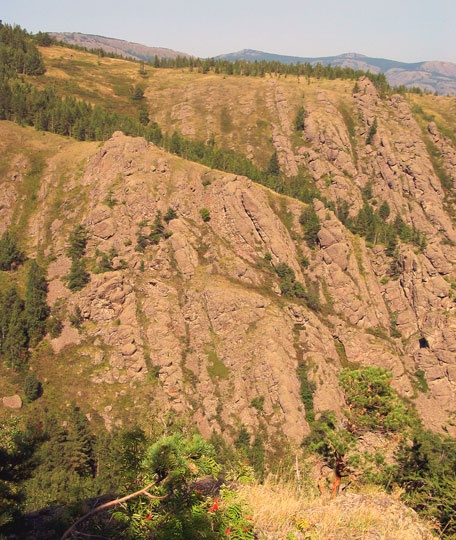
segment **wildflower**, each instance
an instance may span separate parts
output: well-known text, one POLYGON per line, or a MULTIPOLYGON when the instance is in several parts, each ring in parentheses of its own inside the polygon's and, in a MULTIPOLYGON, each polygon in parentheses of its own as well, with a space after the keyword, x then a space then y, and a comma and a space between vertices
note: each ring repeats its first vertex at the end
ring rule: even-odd
POLYGON ((219 500, 220 499, 216 498, 214 503, 209 509, 210 512, 214 512, 218 510, 219 508, 219 504, 218 506, 219 500))
POLYGON ((225 533, 227 536, 231 535, 231 530, 228 528, 225 529, 225 533))
POLYGON ((150 514, 149 513, 146 517, 146 520, 150 520, 149 521, 153 519, 153 516, 150 514))

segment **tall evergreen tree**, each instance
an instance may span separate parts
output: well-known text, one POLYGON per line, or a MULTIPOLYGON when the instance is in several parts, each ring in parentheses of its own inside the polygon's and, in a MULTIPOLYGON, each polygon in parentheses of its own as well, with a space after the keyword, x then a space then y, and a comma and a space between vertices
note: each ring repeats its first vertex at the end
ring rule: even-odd
POLYGON ((24 313, 27 326, 30 343, 33 347, 44 336, 46 319, 49 315, 50 309, 46 302, 47 292, 47 283, 44 271, 33 259, 29 268, 25 299, 25 308, 24 313))
POLYGON ((0 240, 0 270, 9 271, 16 264, 20 264, 25 258, 24 254, 20 250, 17 245, 15 236, 5 230, 0 240))
POLYGON ((24 303, 18 296, 13 306, 6 335, 2 345, 2 349, 7 365, 15 370, 19 370, 25 367, 28 357, 28 343, 27 326, 24 314, 24 303))

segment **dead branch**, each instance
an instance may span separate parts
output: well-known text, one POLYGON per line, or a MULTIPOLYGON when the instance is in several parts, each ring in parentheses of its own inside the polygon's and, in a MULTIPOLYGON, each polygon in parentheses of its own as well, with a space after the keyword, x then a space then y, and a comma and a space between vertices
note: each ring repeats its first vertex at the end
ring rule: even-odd
POLYGON ((141 489, 125 496, 103 504, 86 513, 65 531, 60 540, 66 540, 75 531, 76 527, 89 518, 94 515, 107 510, 129 500, 142 495, 146 495, 150 498, 163 500, 170 495, 160 496, 154 496, 147 492, 165 479, 162 480, 153 482, 141 489))

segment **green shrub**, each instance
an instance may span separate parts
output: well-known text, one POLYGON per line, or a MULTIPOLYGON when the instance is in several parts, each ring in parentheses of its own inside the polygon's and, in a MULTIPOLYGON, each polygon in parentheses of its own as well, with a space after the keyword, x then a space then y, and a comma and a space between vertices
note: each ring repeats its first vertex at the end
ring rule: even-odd
POLYGON ((27 375, 25 379, 24 386, 24 392, 26 400, 29 402, 35 401, 41 395, 42 389, 41 383, 38 381, 34 372, 30 371, 27 375))
POLYGON ((210 221, 211 217, 210 215, 210 211, 206 208, 201 208, 199 212, 200 212, 200 215, 203 221, 206 222, 210 221))

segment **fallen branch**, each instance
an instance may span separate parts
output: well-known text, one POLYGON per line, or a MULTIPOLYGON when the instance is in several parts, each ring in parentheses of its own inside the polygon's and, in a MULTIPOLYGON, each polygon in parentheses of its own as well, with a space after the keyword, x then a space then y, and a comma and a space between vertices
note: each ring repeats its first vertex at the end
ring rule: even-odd
POLYGON ((120 504, 124 502, 132 499, 141 495, 145 495, 152 499, 165 500, 169 495, 159 496, 154 496, 148 493, 150 489, 158 484, 158 483, 163 481, 165 479, 158 481, 154 481, 154 482, 135 492, 125 496, 103 504, 93 509, 84 515, 80 518, 70 527, 65 531, 60 540, 65 540, 75 531, 76 527, 89 518, 94 515, 98 513, 102 512, 120 504))

